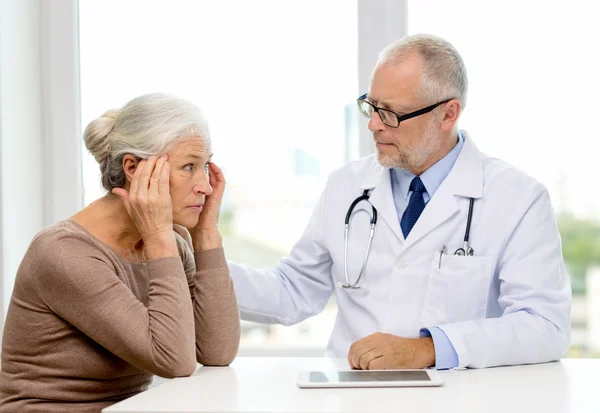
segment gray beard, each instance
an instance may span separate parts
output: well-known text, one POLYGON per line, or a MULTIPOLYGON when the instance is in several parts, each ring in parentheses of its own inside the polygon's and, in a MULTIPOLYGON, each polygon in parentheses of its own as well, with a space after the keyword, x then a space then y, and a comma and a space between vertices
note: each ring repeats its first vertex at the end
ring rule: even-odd
POLYGON ((379 152, 377 158, 379 163, 386 168, 401 168, 410 171, 415 171, 420 169, 434 153, 440 150, 442 143, 435 135, 433 127, 434 123, 430 121, 425 131, 422 136, 418 146, 413 148, 406 148, 393 155, 383 155, 379 152))

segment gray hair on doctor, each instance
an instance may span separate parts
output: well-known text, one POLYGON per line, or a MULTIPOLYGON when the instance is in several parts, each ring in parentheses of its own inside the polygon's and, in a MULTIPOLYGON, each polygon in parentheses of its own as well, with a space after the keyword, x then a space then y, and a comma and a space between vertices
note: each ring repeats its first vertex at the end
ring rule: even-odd
POLYGON ((454 46, 447 41, 439 37, 427 34, 418 34, 402 38, 388 46, 380 52, 377 66, 396 63, 415 51, 419 53, 423 60, 423 70, 421 74, 421 92, 425 100, 432 103, 447 99, 455 98, 460 100, 463 110, 466 104, 468 85, 467 72, 463 59, 454 46))

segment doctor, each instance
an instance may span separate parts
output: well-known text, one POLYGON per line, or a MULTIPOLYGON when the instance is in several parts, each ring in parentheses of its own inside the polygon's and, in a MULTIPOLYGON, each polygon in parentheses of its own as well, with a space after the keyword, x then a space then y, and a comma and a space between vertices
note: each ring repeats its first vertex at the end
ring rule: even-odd
MULTIPOLYGON (((361 369, 485 367, 558 361, 569 346, 571 293, 561 251, 561 242, 548 192, 543 185, 503 161, 482 154, 468 134, 458 130, 457 123, 466 103, 467 77, 462 58, 450 43, 434 36, 418 35, 403 38, 384 49, 373 72, 369 91, 358 99, 359 110, 368 118, 378 153, 352 162, 333 172, 305 231, 288 258, 283 258, 274 269, 258 270, 234 263, 229 263, 243 320, 291 325, 321 312, 335 291, 339 311, 326 353, 331 356, 347 357, 352 368, 361 369), (345 243, 346 220, 350 227, 345 243)), ((506 128, 506 113, 498 113, 497 127, 506 128)))

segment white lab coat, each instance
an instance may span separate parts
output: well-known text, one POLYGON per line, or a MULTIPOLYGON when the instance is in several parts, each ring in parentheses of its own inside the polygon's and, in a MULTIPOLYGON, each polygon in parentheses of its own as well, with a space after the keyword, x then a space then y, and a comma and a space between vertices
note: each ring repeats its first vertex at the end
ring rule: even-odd
MULTIPOLYGON (((274 269, 255 270, 243 265, 229 263, 243 319, 265 323, 295 324, 322 311, 334 290, 339 310, 327 349, 327 356, 346 357, 351 343, 377 331, 404 337, 418 337, 421 328, 437 326, 444 331, 458 354, 459 367, 484 367, 545 362, 560 359, 570 343, 570 318, 571 290, 561 251, 561 242, 549 195, 543 185, 503 161, 483 155, 464 132, 465 144, 454 166, 428 204, 407 238, 402 233, 392 194, 389 170, 379 165, 374 155, 351 162, 332 174, 304 233, 287 258, 282 259, 274 269), (372 248, 361 283, 367 283, 367 289, 342 289, 338 284, 344 282, 344 219, 351 202, 365 190, 372 189, 370 201, 379 213, 372 248), (451 255, 463 244, 470 197, 475 198, 470 243, 477 253, 476 257, 463 257, 451 255), (443 255, 439 269, 440 250, 447 244, 448 255, 443 255)), ((368 238, 371 206, 366 202, 360 202, 351 221, 348 265, 350 281, 354 282, 360 270, 368 238)))

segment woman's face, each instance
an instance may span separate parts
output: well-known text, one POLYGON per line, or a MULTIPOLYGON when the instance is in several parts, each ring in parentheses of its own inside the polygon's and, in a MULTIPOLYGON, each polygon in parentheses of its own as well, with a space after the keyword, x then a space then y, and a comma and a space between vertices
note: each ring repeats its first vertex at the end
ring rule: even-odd
POLYGON ((205 201, 205 196, 212 194, 212 189, 209 183, 208 166, 212 155, 210 146, 206 140, 200 137, 194 137, 176 144, 168 153, 168 161, 170 165, 170 192, 173 210, 173 222, 188 228, 193 228, 197 223, 205 201))

